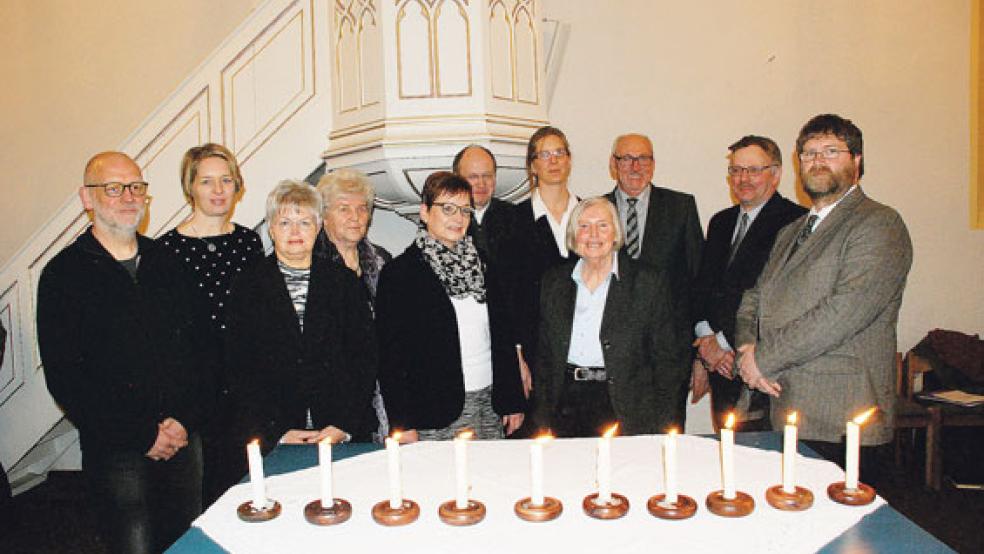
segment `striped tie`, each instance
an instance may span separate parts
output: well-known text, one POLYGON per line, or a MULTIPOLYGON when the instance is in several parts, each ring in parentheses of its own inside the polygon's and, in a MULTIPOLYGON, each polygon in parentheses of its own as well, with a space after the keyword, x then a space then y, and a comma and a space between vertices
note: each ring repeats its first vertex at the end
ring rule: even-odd
POLYGON ((638 198, 627 198, 628 206, 626 222, 626 249, 628 254, 633 258, 638 258, 640 251, 640 246, 638 222, 638 214, 636 208, 638 198))
POLYGON ((733 260, 743 238, 747 230, 749 219, 748 212, 742 214, 738 228, 734 239, 731 245, 729 255, 728 262, 729 266, 733 260))
POLYGON ((812 233, 816 222, 819 219, 817 215, 813 214, 808 217, 805 225, 801 230, 796 239, 792 247, 788 256, 787 261, 792 258, 794 254, 799 248, 809 237, 812 233))

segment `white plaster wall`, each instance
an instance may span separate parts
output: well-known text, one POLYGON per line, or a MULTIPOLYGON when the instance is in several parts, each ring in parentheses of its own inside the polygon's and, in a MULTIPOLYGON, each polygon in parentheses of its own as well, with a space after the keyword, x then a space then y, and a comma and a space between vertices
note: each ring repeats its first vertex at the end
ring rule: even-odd
POLYGON ((0 204, 0 267, 58 211, 66 197, 80 185, 83 166, 90 155, 98 151, 117 148, 246 17, 261 0, 170 0, 166 1, 98 0, 4 0, 0 5, 0 74, 4 77, 0 92, 0 165, 3 169, 0 186, 5 198, 0 204))

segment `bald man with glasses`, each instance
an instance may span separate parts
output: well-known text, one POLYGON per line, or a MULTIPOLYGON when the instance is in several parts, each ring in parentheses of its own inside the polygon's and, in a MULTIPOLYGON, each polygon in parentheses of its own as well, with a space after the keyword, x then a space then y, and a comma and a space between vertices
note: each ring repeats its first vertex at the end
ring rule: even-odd
POLYGON ((661 376, 672 388, 674 421, 682 427, 685 420, 685 407, 691 372, 690 340, 693 323, 691 300, 691 288, 698 271, 704 241, 695 201, 692 195, 652 185, 655 166, 652 141, 646 136, 639 134, 627 134, 615 138, 609 163, 610 174, 616 181, 616 188, 605 196, 616 206, 625 232, 624 250, 629 256, 666 274, 669 281, 676 331, 681 340, 676 349, 680 362, 674 365, 673 375, 661 376))
POLYGON ((88 162, 79 194, 83 207, 91 216, 92 225, 47 263, 41 275, 38 291, 37 334, 48 390, 80 432, 83 472, 95 517, 110 551, 129 554, 161 552, 183 533, 202 510, 202 469, 201 442, 197 432, 217 394, 215 376, 216 356, 206 328, 197 324, 192 285, 176 262, 157 243, 137 233, 149 202, 148 186, 134 160, 119 152, 103 152, 88 162))

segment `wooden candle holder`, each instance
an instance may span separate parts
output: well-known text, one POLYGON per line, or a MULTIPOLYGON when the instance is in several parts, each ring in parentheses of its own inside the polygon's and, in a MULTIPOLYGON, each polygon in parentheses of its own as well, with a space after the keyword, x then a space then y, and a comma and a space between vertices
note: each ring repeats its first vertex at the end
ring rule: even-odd
POLYGON ((563 507, 562 503, 558 499, 551 497, 544 497, 544 501, 542 505, 533 505, 530 497, 526 497, 516 502, 514 506, 514 510, 517 516, 525 521, 536 522, 540 522, 549 521, 557 518, 562 513, 563 507))
POLYGON ((775 508, 784 511, 802 511, 808 509, 813 505, 814 497, 813 493, 808 489, 796 485, 794 493, 786 493, 781 485, 776 485, 766 490, 766 499, 769 504, 775 508))
POLYGON ((875 499, 875 491, 871 486, 859 482, 857 489, 847 489, 845 482, 841 481, 830 484, 827 489, 828 496, 836 502, 851 506, 858 506, 870 504, 875 499))
POLYGON ((374 505, 372 509, 372 518, 379 524, 386 526, 400 526, 412 523, 418 519, 420 512, 419 505, 415 502, 404 498, 401 506, 396 509, 392 509, 389 504, 389 500, 382 501, 374 505))
POLYGON ((754 501, 751 496, 738 490, 734 499, 726 499, 722 489, 711 493, 707 496, 706 505, 709 510, 716 515, 724 517, 743 517, 749 515, 754 509, 754 501))
POLYGON ((611 501, 606 503, 597 503, 598 493, 593 493, 586 496, 582 503, 582 507, 585 513, 591 517, 598 519, 607 520, 621 518, 628 512, 629 506, 629 501, 625 496, 615 493, 611 494, 611 501))
POLYGON ((469 499, 467 507, 463 509, 458 509, 454 500, 447 501, 439 506, 439 517, 445 523, 454 526, 466 526, 475 524, 483 520, 486 514, 486 506, 481 502, 469 499))
POLYGON ((665 494, 659 494, 650 498, 647 503, 647 510, 654 516, 662 519, 675 520, 687 519, 693 516, 697 509, 697 503, 693 498, 685 495, 677 495, 677 503, 669 504, 664 503, 665 494))
POLYGON ((350 519, 352 512, 352 508, 350 503, 344 499, 334 498, 332 506, 327 507, 323 506, 320 499, 312 501, 305 506, 304 511, 305 518, 310 524, 322 526, 341 524, 350 519))
POLYGON ((240 519, 247 522, 262 522, 271 520, 279 516, 282 510, 282 506, 279 502, 275 501, 257 509, 253 505, 252 501, 248 501, 239 505, 237 509, 237 514, 240 519))

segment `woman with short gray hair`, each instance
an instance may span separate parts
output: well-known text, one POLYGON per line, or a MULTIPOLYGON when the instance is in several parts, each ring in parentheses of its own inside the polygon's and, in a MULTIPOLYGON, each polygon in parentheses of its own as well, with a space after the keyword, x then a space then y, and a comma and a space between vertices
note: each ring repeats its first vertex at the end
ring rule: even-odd
POLYGON ((239 401, 242 438, 259 437, 267 451, 277 443, 313 443, 329 437, 331 441, 368 440, 371 429, 367 418, 375 376, 377 353, 369 306, 355 275, 313 254, 315 239, 321 226, 322 196, 306 182, 282 181, 270 194, 267 201, 267 221, 275 252, 244 274, 234 287, 228 308, 226 366, 237 373, 230 386, 239 401))

